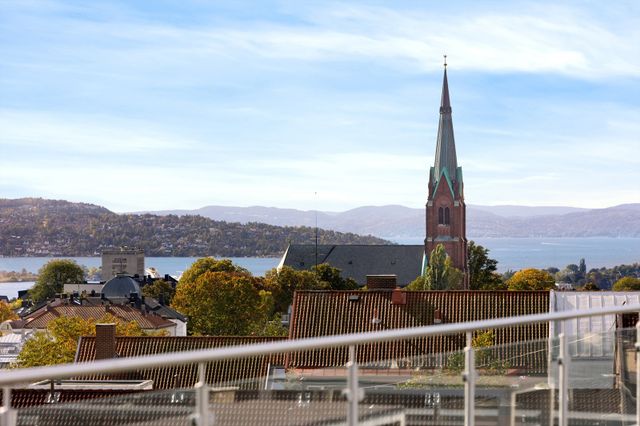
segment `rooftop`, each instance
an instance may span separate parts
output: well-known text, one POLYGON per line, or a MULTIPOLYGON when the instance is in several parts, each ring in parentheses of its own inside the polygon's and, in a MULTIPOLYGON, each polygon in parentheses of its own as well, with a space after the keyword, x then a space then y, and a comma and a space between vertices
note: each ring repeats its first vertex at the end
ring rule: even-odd
POLYGON ((287 266, 299 270, 310 269, 317 264, 327 263, 332 266, 341 270, 341 276, 345 278, 351 278, 361 285, 366 285, 366 275, 396 275, 398 284, 402 286, 406 285, 421 275, 424 250, 424 245, 318 245, 316 250, 316 245, 290 244, 282 258, 280 266, 287 266))

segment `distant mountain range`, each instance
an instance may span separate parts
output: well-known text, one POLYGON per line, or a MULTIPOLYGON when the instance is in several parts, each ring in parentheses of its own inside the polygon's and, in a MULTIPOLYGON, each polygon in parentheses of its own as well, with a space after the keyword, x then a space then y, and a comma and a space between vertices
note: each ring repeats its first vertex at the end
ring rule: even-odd
MULTIPOLYGON (((558 206, 547 207, 537 206, 513 206, 507 205, 495 206, 467 205, 467 232, 469 238, 496 237, 640 237, 640 203, 635 203, 600 209, 587 209, 558 206)), ((397 240, 420 237, 424 234, 424 210, 395 205, 365 206, 342 212, 317 212, 317 223, 320 228, 397 240)), ((260 206, 244 207, 207 206, 194 210, 172 210, 149 212, 158 215, 199 215, 220 221, 246 223, 257 222, 280 226, 304 226, 313 227, 316 223, 316 212, 260 206)))

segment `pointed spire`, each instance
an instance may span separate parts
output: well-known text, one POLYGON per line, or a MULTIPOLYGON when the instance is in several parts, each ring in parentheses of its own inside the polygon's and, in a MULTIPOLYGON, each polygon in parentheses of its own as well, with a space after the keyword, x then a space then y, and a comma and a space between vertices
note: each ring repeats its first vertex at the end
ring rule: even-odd
POLYGON ((452 120, 452 111, 450 101, 448 85, 446 55, 445 55, 443 84, 442 91, 438 132, 434 169, 434 180, 439 181, 443 172, 446 170, 451 179, 456 180, 457 160, 452 120))
POLYGON ((444 55, 444 75, 442 92, 441 101, 440 113, 446 112, 451 113, 451 107, 449 93, 447 75, 447 65, 446 58, 448 56, 444 55))

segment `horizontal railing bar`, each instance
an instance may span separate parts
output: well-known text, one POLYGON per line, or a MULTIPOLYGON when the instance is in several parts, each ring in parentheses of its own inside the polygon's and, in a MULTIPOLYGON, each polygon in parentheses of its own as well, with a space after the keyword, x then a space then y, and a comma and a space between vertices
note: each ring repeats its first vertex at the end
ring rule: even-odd
POLYGON ((594 308, 587 310, 580 310, 546 313, 455 323, 349 334, 328 336, 246 345, 233 346, 184 352, 172 352, 138 357, 109 359, 89 362, 0 371, 0 387, 49 379, 59 379, 75 376, 106 374, 192 363, 216 361, 232 358, 245 358, 276 353, 293 352, 334 347, 393 341, 415 338, 471 332, 481 329, 492 329, 529 324, 595 316, 640 312, 640 304, 617 307, 594 308))

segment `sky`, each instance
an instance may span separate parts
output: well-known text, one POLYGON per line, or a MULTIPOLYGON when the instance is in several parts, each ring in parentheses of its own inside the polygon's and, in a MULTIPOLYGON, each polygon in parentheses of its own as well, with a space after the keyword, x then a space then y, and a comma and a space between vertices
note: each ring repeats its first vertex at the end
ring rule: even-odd
POLYGON ((363 1, 342 2, 322 1, 72 1, 0 0, 0 198, 40 197, 94 203, 118 212, 169 209, 193 209, 208 205, 248 206, 259 205, 309 210, 342 211, 364 205, 398 204, 418 208, 426 203, 428 172, 434 158, 444 54, 448 55, 448 75, 459 166, 463 168, 467 204, 560 205, 593 208, 640 202, 640 3, 634 0, 610 2, 513 1, 509 2, 363 1))

